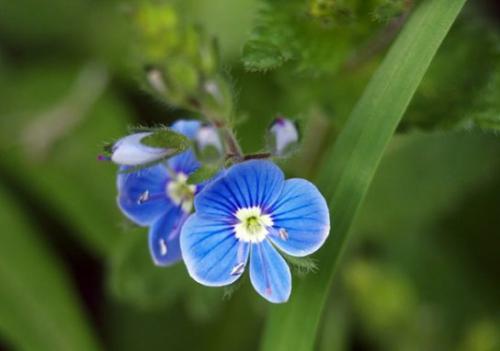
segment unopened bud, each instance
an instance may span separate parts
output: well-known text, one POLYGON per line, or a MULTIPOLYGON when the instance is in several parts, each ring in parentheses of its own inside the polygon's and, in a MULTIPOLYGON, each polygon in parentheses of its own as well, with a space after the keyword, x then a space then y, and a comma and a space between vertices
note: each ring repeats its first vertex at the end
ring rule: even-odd
POLYGON ((215 126, 211 125, 205 125, 200 127, 198 131, 196 136, 194 145, 198 160, 204 163, 218 163, 224 158, 225 152, 224 144, 221 138, 220 134, 218 130, 215 126))
POLYGON ((167 92, 167 88, 164 79, 162 72, 158 69, 153 67, 150 67, 146 69, 146 77, 149 84, 155 91, 159 93, 164 94, 167 92))
POLYGON ((298 145, 299 141, 299 132, 297 124, 293 121, 289 119, 282 117, 277 117, 270 126, 268 130, 268 142, 272 155, 282 157, 287 156, 293 152, 298 145))
POLYGON ((172 154, 175 150, 164 148, 160 148, 148 146, 141 143, 141 140, 153 133, 149 132, 141 132, 124 137, 120 139, 112 146, 111 153, 111 160, 119 165, 132 166, 137 166, 153 162, 159 160, 172 154))

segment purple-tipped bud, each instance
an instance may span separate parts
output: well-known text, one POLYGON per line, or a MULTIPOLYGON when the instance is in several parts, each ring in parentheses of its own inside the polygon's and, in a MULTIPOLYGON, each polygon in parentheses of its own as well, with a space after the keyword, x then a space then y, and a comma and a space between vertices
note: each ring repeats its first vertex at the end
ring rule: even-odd
POLYGON ((215 126, 209 125, 205 125, 200 127, 198 131, 196 136, 194 145, 197 158, 200 162, 207 163, 217 163, 224 158, 225 152, 224 144, 222 140, 218 130, 215 126))
POLYGON ((141 132, 124 137, 118 140, 112 147, 111 160, 117 164, 127 166, 138 166, 159 160, 171 154, 173 150, 164 148, 158 148, 145 145, 141 143, 141 140, 153 133, 149 132, 141 132))
POLYGON ((97 158, 98 161, 111 161, 111 158, 109 156, 103 155, 98 155, 97 158))
POLYGON ((287 156, 294 151, 297 146, 299 142, 299 131, 296 123, 289 119, 282 117, 277 117, 270 126, 268 130, 268 142, 272 155, 275 156, 282 157, 287 156))

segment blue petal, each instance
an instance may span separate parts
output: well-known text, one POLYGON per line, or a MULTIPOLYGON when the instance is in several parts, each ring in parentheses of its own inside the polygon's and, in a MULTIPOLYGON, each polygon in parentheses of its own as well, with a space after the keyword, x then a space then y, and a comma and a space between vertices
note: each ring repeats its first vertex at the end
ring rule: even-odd
POLYGON ((171 207, 169 211, 161 217, 150 227, 149 236, 149 247, 152 258, 156 265, 163 266, 168 266, 182 259, 179 240, 180 232, 183 224, 187 217, 184 211, 179 207, 171 207))
POLYGON ((274 244, 280 249, 290 255, 295 256, 305 256, 311 254, 322 246, 328 235, 330 230, 330 220, 328 208, 325 199, 313 184, 303 179, 291 179, 286 181, 281 195, 277 202, 273 205, 271 212, 274 223, 274 228, 273 233, 270 237, 274 244), (277 234, 280 228, 286 230, 286 238, 277 234))
MULTIPOLYGON (((200 165, 196 158, 195 154, 191 149, 169 159, 168 162, 169 166, 177 173, 181 172, 188 175, 195 171, 200 165)), ((186 136, 191 139, 194 139, 201 125, 202 124, 198 121, 179 120, 172 125, 172 129, 186 136)))
POLYGON ((250 263, 250 276, 252 284, 258 293, 270 302, 277 303, 282 303, 288 301, 291 291, 291 275, 289 267, 281 255, 272 246, 268 240, 265 240, 257 244, 252 244, 250 263))
POLYGON ((201 125, 201 122, 197 120, 185 120, 181 119, 173 123, 171 127, 173 130, 186 136, 190 139, 193 140, 196 136, 197 132, 201 125))
POLYGON ((195 213, 191 215, 182 227, 180 243, 184 261, 191 277, 196 281, 204 285, 211 286, 221 286, 230 284, 240 277, 248 258, 249 250, 249 245, 236 239, 233 227, 223 222, 217 220, 202 218, 195 213))
MULTIPOLYGON (((127 217, 138 225, 149 225, 158 218, 173 205, 168 198, 165 191, 165 187, 168 179, 168 175, 165 166, 160 164, 131 173, 119 173, 117 177, 118 196, 117 200, 120 208, 127 217)), ((121 171, 127 169, 122 166, 121 171)))
POLYGON ((284 182, 284 177, 281 169, 271 162, 259 160, 252 160, 232 166, 225 174, 207 186, 195 199, 195 208, 202 216, 221 216, 230 219, 238 209, 259 206, 265 211, 277 200, 281 192, 284 182))

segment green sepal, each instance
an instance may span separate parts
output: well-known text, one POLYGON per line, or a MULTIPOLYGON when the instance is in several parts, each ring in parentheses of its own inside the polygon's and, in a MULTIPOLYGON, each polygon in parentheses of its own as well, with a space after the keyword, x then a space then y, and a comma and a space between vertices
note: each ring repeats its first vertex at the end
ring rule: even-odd
POLYGON ((199 184, 212 178, 216 175, 220 168, 220 167, 208 165, 203 165, 197 169, 194 173, 192 173, 188 180, 188 183, 193 184, 199 184))
MULTIPOLYGON (((146 146, 157 148, 174 149, 174 155, 179 153, 187 150, 191 146, 191 142, 189 138, 168 128, 158 130, 154 131, 152 134, 145 137, 141 141, 141 143, 146 146)), ((168 156, 170 157, 173 156, 173 154, 168 156)))
POLYGON ((299 276, 304 276, 310 273, 315 273, 318 269, 317 260, 309 257, 296 257, 285 254, 281 252, 282 255, 292 268, 295 273, 299 276))

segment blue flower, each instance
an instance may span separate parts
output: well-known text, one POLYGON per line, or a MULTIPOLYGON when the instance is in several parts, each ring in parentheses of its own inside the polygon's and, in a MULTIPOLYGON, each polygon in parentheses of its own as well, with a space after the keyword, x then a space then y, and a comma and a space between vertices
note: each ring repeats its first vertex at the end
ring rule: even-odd
POLYGON ((290 179, 285 181, 282 171, 272 162, 259 160, 252 160, 233 166, 196 196, 194 200, 195 213, 190 216, 183 226, 181 236, 181 247, 185 264, 191 277, 199 283, 209 286, 221 286, 231 284, 242 275, 250 259, 250 279, 257 292, 271 302, 277 303, 286 302, 291 294, 291 274, 287 264, 279 252, 298 257, 309 255, 321 247, 329 234, 330 226, 329 212, 324 198, 313 184, 303 179, 290 179))
MULTIPOLYGON (((193 185, 187 183, 188 176, 200 166, 192 150, 188 150, 159 164, 130 173, 126 173, 127 167, 122 167, 117 179, 118 195, 117 201, 120 208, 125 215, 136 224, 143 226, 150 226, 149 233, 149 247, 153 260, 157 265, 164 266, 172 264, 182 259, 179 242, 180 229, 192 210, 194 194, 202 189, 203 184, 193 185)), ((172 129, 187 136, 191 139, 195 137, 200 126, 200 122, 180 120, 173 124, 172 129)))

